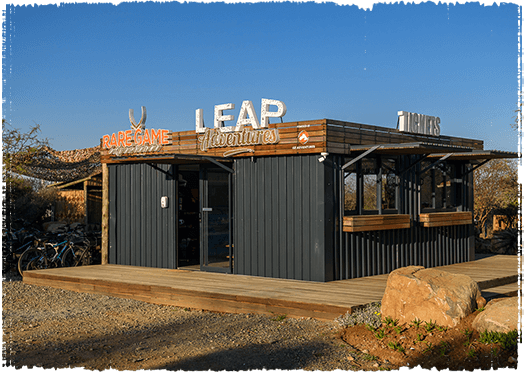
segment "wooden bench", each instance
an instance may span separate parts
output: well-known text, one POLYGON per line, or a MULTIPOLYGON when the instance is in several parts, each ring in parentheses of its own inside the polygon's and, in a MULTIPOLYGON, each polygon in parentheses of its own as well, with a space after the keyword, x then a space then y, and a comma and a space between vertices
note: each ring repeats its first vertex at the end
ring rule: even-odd
POLYGON ((401 229, 410 228, 411 225, 410 220, 410 215, 404 214, 389 214, 385 215, 371 215, 349 216, 345 216, 343 219, 343 231, 348 232, 352 232, 373 231, 380 230, 401 229))

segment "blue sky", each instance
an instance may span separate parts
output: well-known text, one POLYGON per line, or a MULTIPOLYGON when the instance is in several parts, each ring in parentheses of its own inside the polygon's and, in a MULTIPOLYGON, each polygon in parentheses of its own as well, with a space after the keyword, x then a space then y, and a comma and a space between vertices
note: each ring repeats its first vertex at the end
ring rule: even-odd
POLYGON ((441 117, 441 134, 485 140, 485 148, 517 151, 517 134, 512 128, 518 97, 518 43, 519 7, 515 4, 484 6, 477 3, 456 4, 376 4, 370 9, 332 3, 156 3, 146 3, 45 5, 37 6, 7 6, 4 22, 5 36, 3 66, 3 117, 15 127, 25 129, 38 122, 55 149, 62 150, 96 146, 103 135, 129 128, 128 109, 134 109, 137 121, 143 105, 148 110, 147 127, 168 129, 174 131, 195 129, 195 109, 203 108, 205 125, 212 126, 214 105, 233 102, 236 107, 230 113, 237 117, 243 100, 251 100, 259 114, 262 97, 284 101, 287 107, 284 122, 327 118, 396 128, 398 110, 402 110, 441 117))

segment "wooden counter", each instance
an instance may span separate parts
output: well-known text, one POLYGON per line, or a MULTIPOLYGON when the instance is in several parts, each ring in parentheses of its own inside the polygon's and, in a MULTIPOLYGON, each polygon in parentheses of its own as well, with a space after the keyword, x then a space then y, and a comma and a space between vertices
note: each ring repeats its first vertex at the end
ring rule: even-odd
POLYGON ((472 223, 472 212, 440 212, 438 213, 425 213, 419 215, 419 220, 423 227, 428 227, 450 226, 457 225, 463 225, 472 223))
POLYGON ((352 232, 373 231, 380 230, 401 229, 410 228, 410 215, 404 214, 388 214, 384 215, 371 215, 349 216, 345 216, 343 219, 343 231, 348 232, 352 232))

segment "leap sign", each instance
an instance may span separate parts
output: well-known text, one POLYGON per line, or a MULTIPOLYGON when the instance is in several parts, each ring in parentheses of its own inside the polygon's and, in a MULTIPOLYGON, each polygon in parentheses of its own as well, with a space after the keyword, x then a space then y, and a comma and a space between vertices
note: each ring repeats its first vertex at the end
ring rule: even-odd
MULTIPOLYGON (((242 103, 236 126, 225 126, 223 122, 234 120, 234 115, 228 115, 224 114, 224 111, 234 109, 235 105, 232 103, 217 105, 214 108, 214 129, 227 132, 234 131, 242 131, 244 126, 251 125, 253 129, 267 128, 269 123, 269 118, 274 118, 283 117, 286 113, 286 107, 284 103, 280 101, 271 99, 262 99, 261 104, 261 125, 259 121, 252 102, 247 100, 242 103), (270 106, 272 105, 277 107, 277 111, 270 111, 270 106)), ((203 133, 208 129, 204 126, 203 113, 203 109, 196 109, 196 133, 203 133)))

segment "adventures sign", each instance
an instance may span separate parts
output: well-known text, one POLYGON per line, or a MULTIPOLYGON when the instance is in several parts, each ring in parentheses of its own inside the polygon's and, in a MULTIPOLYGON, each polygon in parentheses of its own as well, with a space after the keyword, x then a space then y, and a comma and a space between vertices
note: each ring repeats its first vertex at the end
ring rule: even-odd
MULTIPOLYGON (((235 126, 225 126, 224 122, 234 120, 234 115, 225 115, 222 111, 234 109, 235 105, 232 103, 217 105, 214 108, 214 128, 206 128, 204 125, 203 114, 203 109, 196 109, 196 133, 198 133, 198 142, 200 151, 206 151, 211 148, 234 147, 274 144, 279 143, 279 133, 278 129, 268 129, 269 118, 283 117, 286 113, 286 107, 284 103, 278 100, 262 99, 261 106, 261 124, 259 121, 253 105, 251 101, 243 101, 238 118, 237 122, 235 126), (277 106, 277 111, 270 111, 271 104, 277 106)), ((226 151, 224 156, 229 156, 244 152, 251 152, 254 150, 247 148, 226 151)))

